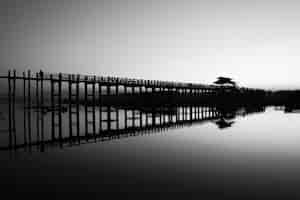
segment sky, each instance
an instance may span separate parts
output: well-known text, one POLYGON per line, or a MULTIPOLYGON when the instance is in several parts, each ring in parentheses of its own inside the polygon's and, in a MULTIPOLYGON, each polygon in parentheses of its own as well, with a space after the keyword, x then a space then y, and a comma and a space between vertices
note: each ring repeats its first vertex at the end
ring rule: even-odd
POLYGON ((8 69, 17 69, 20 73, 25 70, 39 71, 90 74, 173 81, 192 82, 210 84, 219 76, 225 76, 232 77, 240 86, 274 89, 300 88, 300 11, 300 1, 282 0, 196 0, 89 0, 2 0, 0 8, 0 74, 6 74, 8 69))

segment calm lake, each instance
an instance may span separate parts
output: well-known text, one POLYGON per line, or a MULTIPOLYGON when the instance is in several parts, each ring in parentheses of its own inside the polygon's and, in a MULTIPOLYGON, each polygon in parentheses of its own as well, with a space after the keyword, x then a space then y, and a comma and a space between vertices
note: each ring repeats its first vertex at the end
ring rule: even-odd
MULTIPOLYGON (((59 147, 48 147, 45 152, 40 152, 34 148, 31 152, 27 149, 19 149, 15 151, 0 151, 0 159, 1 189, 10 190, 30 196, 52 195, 56 198, 82 195, 86 197, 104 197, 104 193, 109 193, 112 197, 117 193, 122 194, 124 198, 132 197, 149 198, 183 198, 194 197, 198 200, 202 197, 211 198, 234 198, 241 199, 248 197, 265 199, 266 198, 300 198, 299 186, 300 182, 300 114, 294 113, 286 113, 273 107, 267 107, 264 111, 247 115, 239 114, 230 120, 230 126, 221 128, 216 120, 208 120, 198 123, 177 127, 109 140, 78 145, 59 147)), ((7 133, 1 133, 2 138, 7 137, 7 133)), ((23 129, 21 124, 17 129, 23 129)), ((45 125, 47 130, 50 128, 45 125)))

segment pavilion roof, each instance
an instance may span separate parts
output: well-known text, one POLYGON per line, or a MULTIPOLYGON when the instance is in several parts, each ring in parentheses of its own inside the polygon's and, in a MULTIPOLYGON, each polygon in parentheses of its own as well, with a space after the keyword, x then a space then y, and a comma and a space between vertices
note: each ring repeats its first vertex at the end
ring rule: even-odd
POLYGON ((213 83, 218 84, 230 84, 235 85, 235 82, 230 79, 230 80, 225 79, 227 80, 223 79, 219 79, 213 83))

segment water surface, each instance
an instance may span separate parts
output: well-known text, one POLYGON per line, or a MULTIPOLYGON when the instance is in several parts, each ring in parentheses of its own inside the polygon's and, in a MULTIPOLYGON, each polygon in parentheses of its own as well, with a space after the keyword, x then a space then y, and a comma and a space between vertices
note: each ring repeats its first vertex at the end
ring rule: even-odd
POLYGON ((14 152, 0 151, 1 173, 3 187, 12 189, 25 194, 44 192, 54 195, 83 195, 100 197, 107 192, 112 195, 118 192, 123 194, 125 199, 128 196, 153 197, 182 197, 193 196, 199 199, 201 197, 236 198, 240 199, 245 197, 262 198, 283 198, 287 199, 299 197, 298 186, 300 182, 299 170, 300 166, 300 114, 292 113, 288 114, 274 109, 274 107, 268 107, 264 112, 247 115, 239 115, 231 119, 234 123, 229 127, 220 129, 215 120, 211 120, 182 127, 170 129, 156 133, 146 133, 130 137, 130 136, 118 139, 61 148, 50 148, 45 152, 22 150, 14 152))

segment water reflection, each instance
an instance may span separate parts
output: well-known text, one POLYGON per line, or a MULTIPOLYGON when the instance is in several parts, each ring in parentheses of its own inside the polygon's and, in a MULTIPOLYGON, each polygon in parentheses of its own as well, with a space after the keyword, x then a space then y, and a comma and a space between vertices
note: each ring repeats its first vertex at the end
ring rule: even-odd
POLYGON ((285 105, 284 108, 284 112, 287 113, 300 113, 300 105, 294 104, 290 104, 292 105, 285 105))
POLYGON ((1 111, 0 114, 0 119, 1 121, 5 120, 5 117, 3 113, 1 111))
POLYGON ((245 116, 250 114, 264 112, 265 110, 265 106, 259 105, 254 105, 256 106, 250 105, 241 107, 239 106, 229 106, 231 105, 224 106, 220 106, 220 105, 215 108, 218 110, 219 114, 219 119, 218 119, 214 121, 216 125, 217 125, 219 129, 223 129, 231 127, 235 123, 234 119, 238 116, 245 116))
POLYGON ((265 111, 265 106, 259 105, 235 106, 226 106, 222 105, 214 106, 194 106, 187 105, 183 106, 147 107, 133 106, 117 107, 109 106, 95 107, 92 110, 84 106, 80 106, 77 113, 65 106, 61 109, 50 109, 44 108, 38 109, 34 107, 28 109, 17 106, 15 119, 17 126, 14 132, 15 143, 12 143, 11 138, 2 138, 1 148, 2 150, 36 147, 40 150, 44 151, 46 147, 62 147, 88 143, 118 139, 125 137, 153 133, 157 133, 176 128, 180 128, 206 122, 214 122, 219 129, 231 128, 236 123, 234 119, 238 116, 245 116, 251 114, 265 111))

